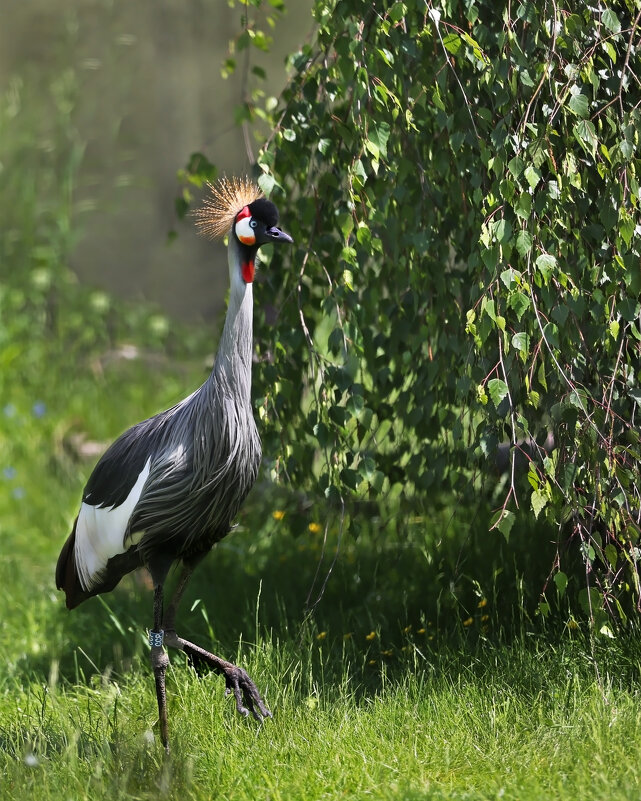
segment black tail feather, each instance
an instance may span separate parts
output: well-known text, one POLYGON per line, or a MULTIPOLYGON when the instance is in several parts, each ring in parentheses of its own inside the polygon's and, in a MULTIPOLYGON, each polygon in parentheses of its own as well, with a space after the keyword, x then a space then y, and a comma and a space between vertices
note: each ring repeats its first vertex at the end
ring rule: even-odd
POLYGON ((58 589, 64 590, 66 597, 66 604, 67 608, 71 609, 75 607, 91 595, 82 588, 77 570, 74 551, 75 545, 76 529, 78 518, 76 518, 72 531, 62 548, 56 567, 56 585, 58 589))

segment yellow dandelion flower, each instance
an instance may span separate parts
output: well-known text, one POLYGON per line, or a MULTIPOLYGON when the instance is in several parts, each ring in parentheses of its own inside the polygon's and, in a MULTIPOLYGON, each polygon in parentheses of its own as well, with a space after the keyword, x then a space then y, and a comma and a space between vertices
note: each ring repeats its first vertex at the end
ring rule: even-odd
POLYGON ((343 640, 346 641, 351 639, 352 637, 352 632, 348 632, 343 635, 343 640))
POLYGON ((313 534, 317 534, 321 532, 322 531, 322 527, 319 523, 313 522, 311 522, 308 526, 308 530, 313 534))
POLYGON ((393 656, 394 652, 392 649, 386 649, 381 652, 383 656, 389 657, 393 656))
POLYGON ((478 603, 478 608, 484 608, 487 604, 488 602, 486 598, 482 598, 478 603))
POLYGON ((377 664, 377 660, 373 659, 370 659, 367 664, 372 666, 377 664))
POLYGON ((321 631, 323 632, 319 632, 316 636, 316 639, 320 641, 325 639, 327 635, 327 632, 325 631, 321 631))
POLYGON ((434 635, 432 634, 430 635, 429 635, 427 639, 430 641, 432 641, 434 639, 434 635))
POLYGON ((566 624, 567 628, 571 630, 575 630, 579 628, 579 624, 572 617, 566 624))
POLYGON ((403 633, 407 634, 411 632, 412 628, 411 624, 403 628, 403 633))
POLYGON ((472 625, 474 621, 472 617, 470 617, 463 621, 463 625, 464 627, 468 627, 472 625))
POLYGON ((275 510, 272 512, 272 516, 274 520, 279 521, 283 519, 285 515, 285 511, 283 510, 275 510))
POLYGON ((375 639, 376 637, 376 633, 375 631, 371 631, 370 633, 365 636, 365 638, 367 641, 371 641, 375 639))
POLYGON ((480 619, 481 619, 482 622, 489 620, 489 614, 483 614, 480 619))
POLYGON ((417 630, 418 635, 419 634, 424 634, 426 633, 426 629, 425 628, 421 628, 417 630))

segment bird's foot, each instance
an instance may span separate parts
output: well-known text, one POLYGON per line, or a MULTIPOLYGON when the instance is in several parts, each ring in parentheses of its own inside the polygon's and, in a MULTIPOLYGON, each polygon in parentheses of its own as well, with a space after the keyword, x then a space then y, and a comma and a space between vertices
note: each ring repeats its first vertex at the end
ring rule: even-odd
POLYGON ((251 713, 254 718, 261 723, 264 718, 271 718, 272 714, 266 706, 255 684, 245 670, 227 662, 225 667, 221 671, 225 677, 226 687, 225 695, 234 695, 238 712, 245 717, 251 713))
POLYGON ((265 704, 255 684, 244 669, 233 664, 178 636, 173 629, 165 630, 165 643, 170 646, 184 651, 193 665, 200 671, 203 665, 225 677, 226 689, 225 694, 235 696, 237 712, 246 717, 252 715, 257 721, 261 722, 266 718, 271 718, 272 714, 265 704))

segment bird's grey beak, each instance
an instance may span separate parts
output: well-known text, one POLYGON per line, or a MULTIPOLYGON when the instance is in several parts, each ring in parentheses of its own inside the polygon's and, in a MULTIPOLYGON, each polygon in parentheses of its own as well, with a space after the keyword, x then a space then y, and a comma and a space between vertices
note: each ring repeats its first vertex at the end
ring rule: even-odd
POLYGON ((282 242, 293 243, 293 240, 291 236, 284 232, 276 226, 265 229, 265 235, 268 241, 282 242))

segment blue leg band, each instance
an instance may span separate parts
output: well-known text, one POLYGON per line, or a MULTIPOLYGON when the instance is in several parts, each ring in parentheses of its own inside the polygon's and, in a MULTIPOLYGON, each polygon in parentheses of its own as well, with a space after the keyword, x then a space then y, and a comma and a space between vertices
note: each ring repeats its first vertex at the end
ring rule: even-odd
POLYGON ((149 642, 151 647, 162 647, 163 643, 164 633, 162 630, 157 632, 149 630, 149 642))

